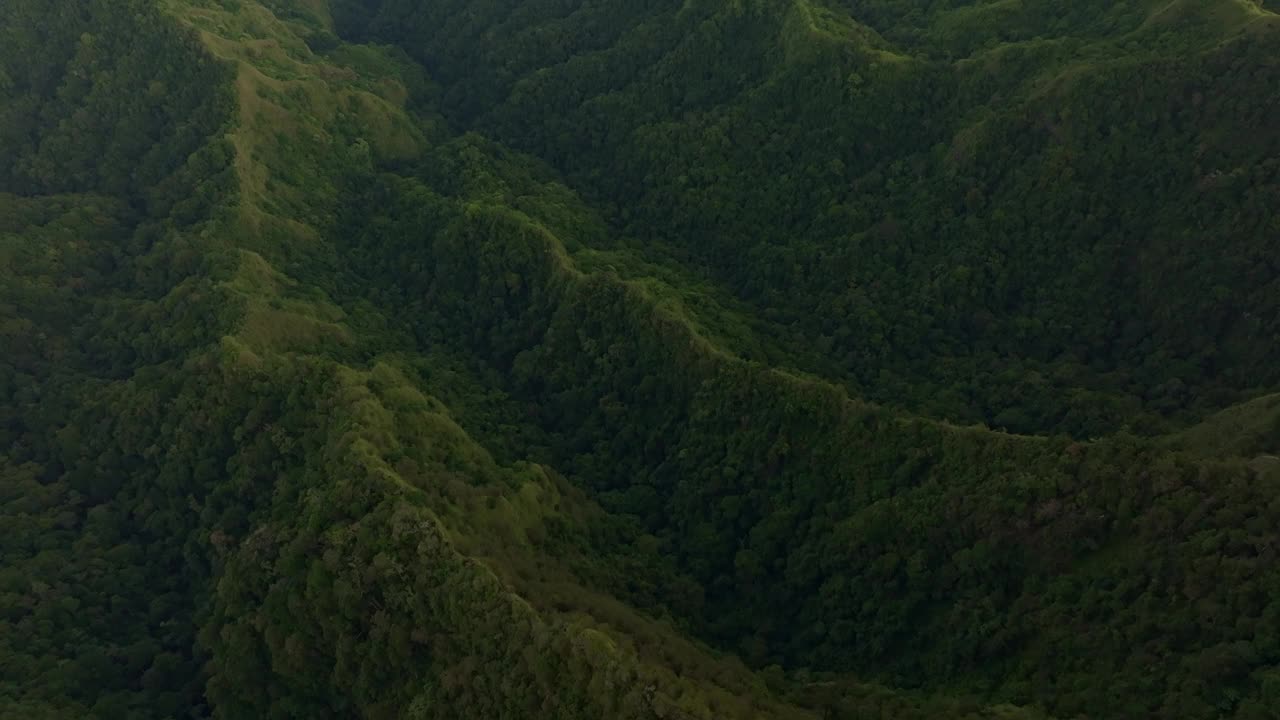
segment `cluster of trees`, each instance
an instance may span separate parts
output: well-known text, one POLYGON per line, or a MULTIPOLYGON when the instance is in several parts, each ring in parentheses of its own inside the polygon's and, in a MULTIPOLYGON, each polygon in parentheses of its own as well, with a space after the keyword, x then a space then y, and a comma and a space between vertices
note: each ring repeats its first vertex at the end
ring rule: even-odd
POLYGON ((1264 350, 1276 341, 1275 277, 1266 242, 1276 236, 1277 158, 1274 97, 1258 90, 1277 82, 1276 34, 1232 2, 1215 3, 1213 11, 1171 6, 1150 21, 1146 3, 1020 3, 1004 18, 995 4, 924 11, 914 2, 859 3, 844 20, 806 2, 739 3, 495 3, 461 12, 462 3, 367 2, 362 34, 402 44, 444 85, 442 108, 451 119, 545 160, 561 171, 642 254, 673 257, 722 284, 769 321, 766 331, 796 349, 790 364, 841 380, 858 395, 962 423, 978 422, 1020 433, 1064 432, 1086 439, 1127 427, 1141 434, 1157 433, 1280 382, 1264 350))
POLYGON ((222 124, 230 108, 229 70, 198 50, 198 41, 156 10, 152 1, 131 0, 121 3, 86 2, 80 3, 15 0, 0 8, 0 42, 6 49, 0 60, 0 155, 6 159, 0 170, 0 190, 25 195, 80 192, 97 192, 132 199, 158 216, 167 216, 177 202, 190 204, 200 190, 169 178, 222 124))
MULTIPOLYGON (((619 630, 600 626, 587 611, 593 596, 558 568, 573 553, 583 575, 621 577, 624 565, 657 577, 656 549, 636 554, 637 524, 612 520, 579 493, 529 519, 525 537, 510 535, 503 516, 482 520, 545 472, 500 467, 408 380, 385 368, 366 374, 342 366, 404 344, 395 330, 370 331, 367 347, 279 356, 235 339, 250 304, 234 252, 242 228, 232 149, 223 137, 233 122, 228 72, 150 3, 14 2, 0 8, 1 149, 7 159, 0 181, 0 461, 0 715, 29 718, 315 717, 812 718, 835 706, 871 712, 892 705, 905 717, 979 717, 981 706, 956 700, 906 697, 864 685, 822 688, 787 705, 788 686, 766 688, 741 666, 728 666, 665 629, 649 637, 643 658, 619 630), (571 618, 516 596, 510 583, 550 572, 578 615, 571 618), (682 647, 683 676, 651 654, 674 644, 682 647), (485 548, 484 564, 459 552, 458 545, 485 548)), ((338 270, 349 257, 319 250, 299 267, 316 271, 296 292, 304 298, 342 290, 338 270)), ((358 185, 369 176, 368 158, 353 153, 297 162, 358 185)), ((611 617, 632 627, 642 622, 610 601, 611 617)), ((425 378, 435 362, 423 354, 409 363, 425 378)), ((432 224, 440 203, 419 208, 420 226, 432 224)), ((336 134, 366 131, 340 116, 336 134)), ((326 193, 307 201, 328 212, 326 193)))
POLYGON ((385 177, 361 196, 353 188, 351 213, 334 237, 353 261, 351 287, 402 313, 425 346, 451 345, 495 370, 511 400, 508 420, 534 426, 522 453, 558 468, 591 489, 609 511, 637 519, 676 563, 677 578, 591 577, 656 613, 671 613, 687 629, 759 666, 859 671, 894 683, 966 689, 1013 702, 1042 704, 1064 715, 1192 717, 1266 717, 1280 653, 1280 605, 1274 604, 1278 478, 1236 461, 1208 462, 1168 453, 1129 434, 1094 443, 1009 436, 914 419, 851 399, 831 386, 726 356, 636 284, 608 272, 582 275, 552 230, 596 225, 595 217, 567 218, 559 189, 476 138, 464 138, 424 159, 424 178, 443 166, 462 179, 436 192, 404 177, 385 177), (392 277, 395 281, 369 290, 370 277, 392 277))
POLYGON ((218 456, 169 456, 165 425, 174 422, 186 353, 226 332, 235 310, 212 277, 219 255, 199 234, 213 207, 231 196, 230 154, 212 137, 230 120, 229 72, 197 50, 197 42, 148 3, 15 2, 0 6, 0 242, 0 459, 0 523, 6 528, 0 571, 0 714, 16 717, 178 717, 203 708, 202 658, 195 652, 193 612, 208 572, 188 562, 189 494, 217 479, 218 456))
MULTIPOLYGON (((1140 3, 958 7, 878 0, 848 13, 803 2, 335 1, 335 28, 293 0, 202 5, 199 14, 274 11, 302 76, 427 94, 407 101, 433 139, 447 133, 436 112, 467 133, 380 170, 365 138, 378 131, 349 100, 308 139, 274 127, 273 156, 235 159, 265 178, 253 210, 315 225, 304 250, 269 233, 248 237, 227 132, 236 121, 229 73, 151 2, 12 1, 0 6, 0 158, 0 302, 0 714, 37 718, 266 717, 1034 717, 1037 705, 1062 716, 1265 719, 1280 702, 1280 475, 1271 463, 1194 457, 1127 433, 1080 442, 1126 424, 1149 431, 1277 382, 1264 342, 1273 337, 1276 165, 1274 33, 1259 29, 1218 44, 1188 30, 1208 14, 1149 24, 1140 3), (350 311, 348 343, 290 341, 288 353, 241 331, 255 308, 295 309, 320 297, 350 311), (709 339, 738 307, 748 310, 729 334, 752 334, 787 366, 820 373, 838 383, 736 357, 709 339), (689 316, 674 299, 711 280, 737 297, 717 316, 689 316), (331 34, 397 42, 430 71, 352 51, 331 34), (876 400, 1052 437, 1012 436, 910 416, 850 395, 876 400), (674 291, 634 277, 673 264, 674 291), (259 265, 237 266, 237 244, 255 249, 259 265)), ((302 114, 327 105, 309 94, 288 106, 302 114)))

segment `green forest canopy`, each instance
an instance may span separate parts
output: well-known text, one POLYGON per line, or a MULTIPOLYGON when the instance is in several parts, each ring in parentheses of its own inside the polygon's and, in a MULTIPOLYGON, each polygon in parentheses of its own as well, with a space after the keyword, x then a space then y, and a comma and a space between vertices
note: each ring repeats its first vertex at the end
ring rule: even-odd
POLYGON ((1280 704, 1280 419, 1275 365, 1280 118, 1277 9, 1251 0, 945 2, 373 0, 10 0, 0 7, 0 509, 0 717, 740 718, 915 717, 1271 718, 1280 704))

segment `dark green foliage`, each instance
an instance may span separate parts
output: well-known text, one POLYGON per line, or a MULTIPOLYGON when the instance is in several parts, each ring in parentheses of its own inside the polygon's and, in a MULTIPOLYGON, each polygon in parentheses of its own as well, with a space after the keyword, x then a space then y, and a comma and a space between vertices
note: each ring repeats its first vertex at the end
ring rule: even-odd
POLYGON ((229 78, 227 71, 197 51, 195 39, 182 32, 145 0, 75 2, 68 0, 12 0, 0 8, 0 45, 6 49, 0 59, 0 155, 5 158, 0 174, 0 190, 27 195, 93 191, 148 200, 147 192, 164 193, 160 185, 221 126, 228 110, 228 96, 221 83, 229 78))
MULTIPOLYGON (((422 236, 385 220, 355 238, 380 275, 407 267, 396 286, 421 289, 420 332, 438 338, 446 327, 477 329, 454 338, 509 377, 508 392, 528 406, 531 420, 549 431, 547 460, 593 488, 608 509, 637 516, 698 586, 696 594, 674 585, 659 602, 699 633, 761 665, 856 669, 910 684, 965 684, 1017 702, 1044 702, 1065 715, 1134 712, 1172 717, 1200 714, 1258 688, 1251 674, 1278 661, 1276 605, 1264 600, 1280 580, 1267 547, 1279 516, 1274 475, 1256 475, 1241 464, 1197 465, 1125 437, 1092 445, 1001 436, 906 419, 849 400, 830 387, 717 356, 637 289, 607 276, 576 277, 562 265, 556 239, 512 212, 475 210, 451 223, 430 219, 420 270, 400 259, 405 249, 383 244, 422 236), (1157 628, 1182 627, 1176 639, 1157 628)), ((420 224, 410 186, 392 181, 410 195, 384 215, 420 224)), ((446 152, 466 156, 473 146, 462 144, 446 152)))
POLYGON ((1149 22, 1144 3, 1016 4, 1012 16, 974 8, 903 16, 916 3, 888 2, 852 9, 852 21, 800 3, 758 2, 647 8, 644 23, 627 20, 643 3, 606 3, 573 9, 537 3, 453 13, 448 3, 387 2, 368 27, 379 38, 399 41, 445 83, 445 112, 552 163, 604 210, 615 229, 649 254, 666 252, 723 284, 772 322, 766 331, 795 346, 792 364, 844 380, 860 396, 965 423, 979 422, 1021 433, 1065 432, 1086 439, 1122 428, 1150 434, 1280 382, 1265 352, 1277 339, 1274 277, 1267 241, 1276 238, 1276 98, 1257 89, 1279 83, 1273 28, 1241 32, 1229 1, 1202 12, 1174 3, 1149 22), (888 55, 895 50, 855 20, 884 32, 916 23, 934 23, 920 43, 956 44, 961 64, 888 55), (574 33, 596 27, 596 13, 609 18, 608 28, 588 34, 598 46, 579 47, 574 33), (999 38, 956 38, 997 29, 999 38))
POLYGON ((311 459, 318 492, 248 537, 228 565, 217 591, 216 609, 205 638, 215 657, 208 694, 224 717, 300 717, 521 718, 657 718, 635 668, 608 652, 608 642, 582 629, 572 634, 545 626, 528 605, 504 592, 486 567, 455 554, 437 520, 374 468, 361 466, 359 448, 337 446, 311 459), (598 683, 609 683, 618 693, 591 692, 598 683))
POLYGON ((1277 24, 1253 2, 950 2, 370 0, 205 2, 10 2, 0 5, 0 672, 0 718, 1038 718, 1270 718, 1280 704, 1280 434, 1270 398, 1203 415, 1275 388, 1277 188, 1277 24))
POLYGON ((0 95, 0 189, 0 259, 5 269, 0 294, 0 500, 5 531, 0 608, 1 715, 8 717, 186 717, 203 707, 202 659, 194 651, 193 609, 208 572, 184 544, 191 523, 187 498, 218 479, 225 447, 212 436, 179 433, 161 417, 181 417, 182 357, 226 332, 236 306, 215 287, 220 254, 199 235, 213 205, 233 198, 226 150, 208 137, 226 124, 230 110, 224 70, 198 51, 194 40, 146 3, 13 2, 0 6, 0 95), (69 191, 97 193, 92 195, 46 195, 69 191))

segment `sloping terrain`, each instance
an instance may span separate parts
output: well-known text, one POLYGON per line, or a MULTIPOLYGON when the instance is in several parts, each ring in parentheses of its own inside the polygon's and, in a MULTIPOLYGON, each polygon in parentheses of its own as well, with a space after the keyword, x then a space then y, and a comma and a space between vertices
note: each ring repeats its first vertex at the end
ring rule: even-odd
POLYGON ((551 163, 608 217, 618 239, 648 257, 669 256, 748 303, 761 332, 793 350, 768 359, 826 375, 870 399, 966 424, 976 422, 1023 433, 1065 432, 1086 440, 1127 426, 1144 434, 1161 431, 1277 383, 1266 349, 1276 340, 1274 270, 1262 239, 1276 235, 1276 98, 1258 89, 1275 84, 1275 16, 1245 2, 985 2, 923 13, 911 2, 861 3, 850 9, 781 1, 731 3, 491 3, 463 13, 460 3, 382 2, 357 36, 398 42, 441 82, 441 109, 458 128, 473 128, 551 163))
POLYGON ((0 7, 0 154, 0 379, 0 717, 816 718, 1271 717, 1280 703, 1280 466, 1267 391, 1275 389, 1277 189, 1276 16, 1247 0, 1057 4, 1045 2, 908 3, 335 0, 130 0, 124 3, 13 0, 0 7))

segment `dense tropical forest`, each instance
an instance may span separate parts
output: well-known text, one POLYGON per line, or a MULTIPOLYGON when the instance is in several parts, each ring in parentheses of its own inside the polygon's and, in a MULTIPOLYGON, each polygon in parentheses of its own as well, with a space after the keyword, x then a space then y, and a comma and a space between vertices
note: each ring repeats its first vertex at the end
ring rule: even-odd
POLYGON ((337 718, 952 719, 1280 719, 1280 11, 1275 0, 32 0, 0 0, 0 719, 337 718))

